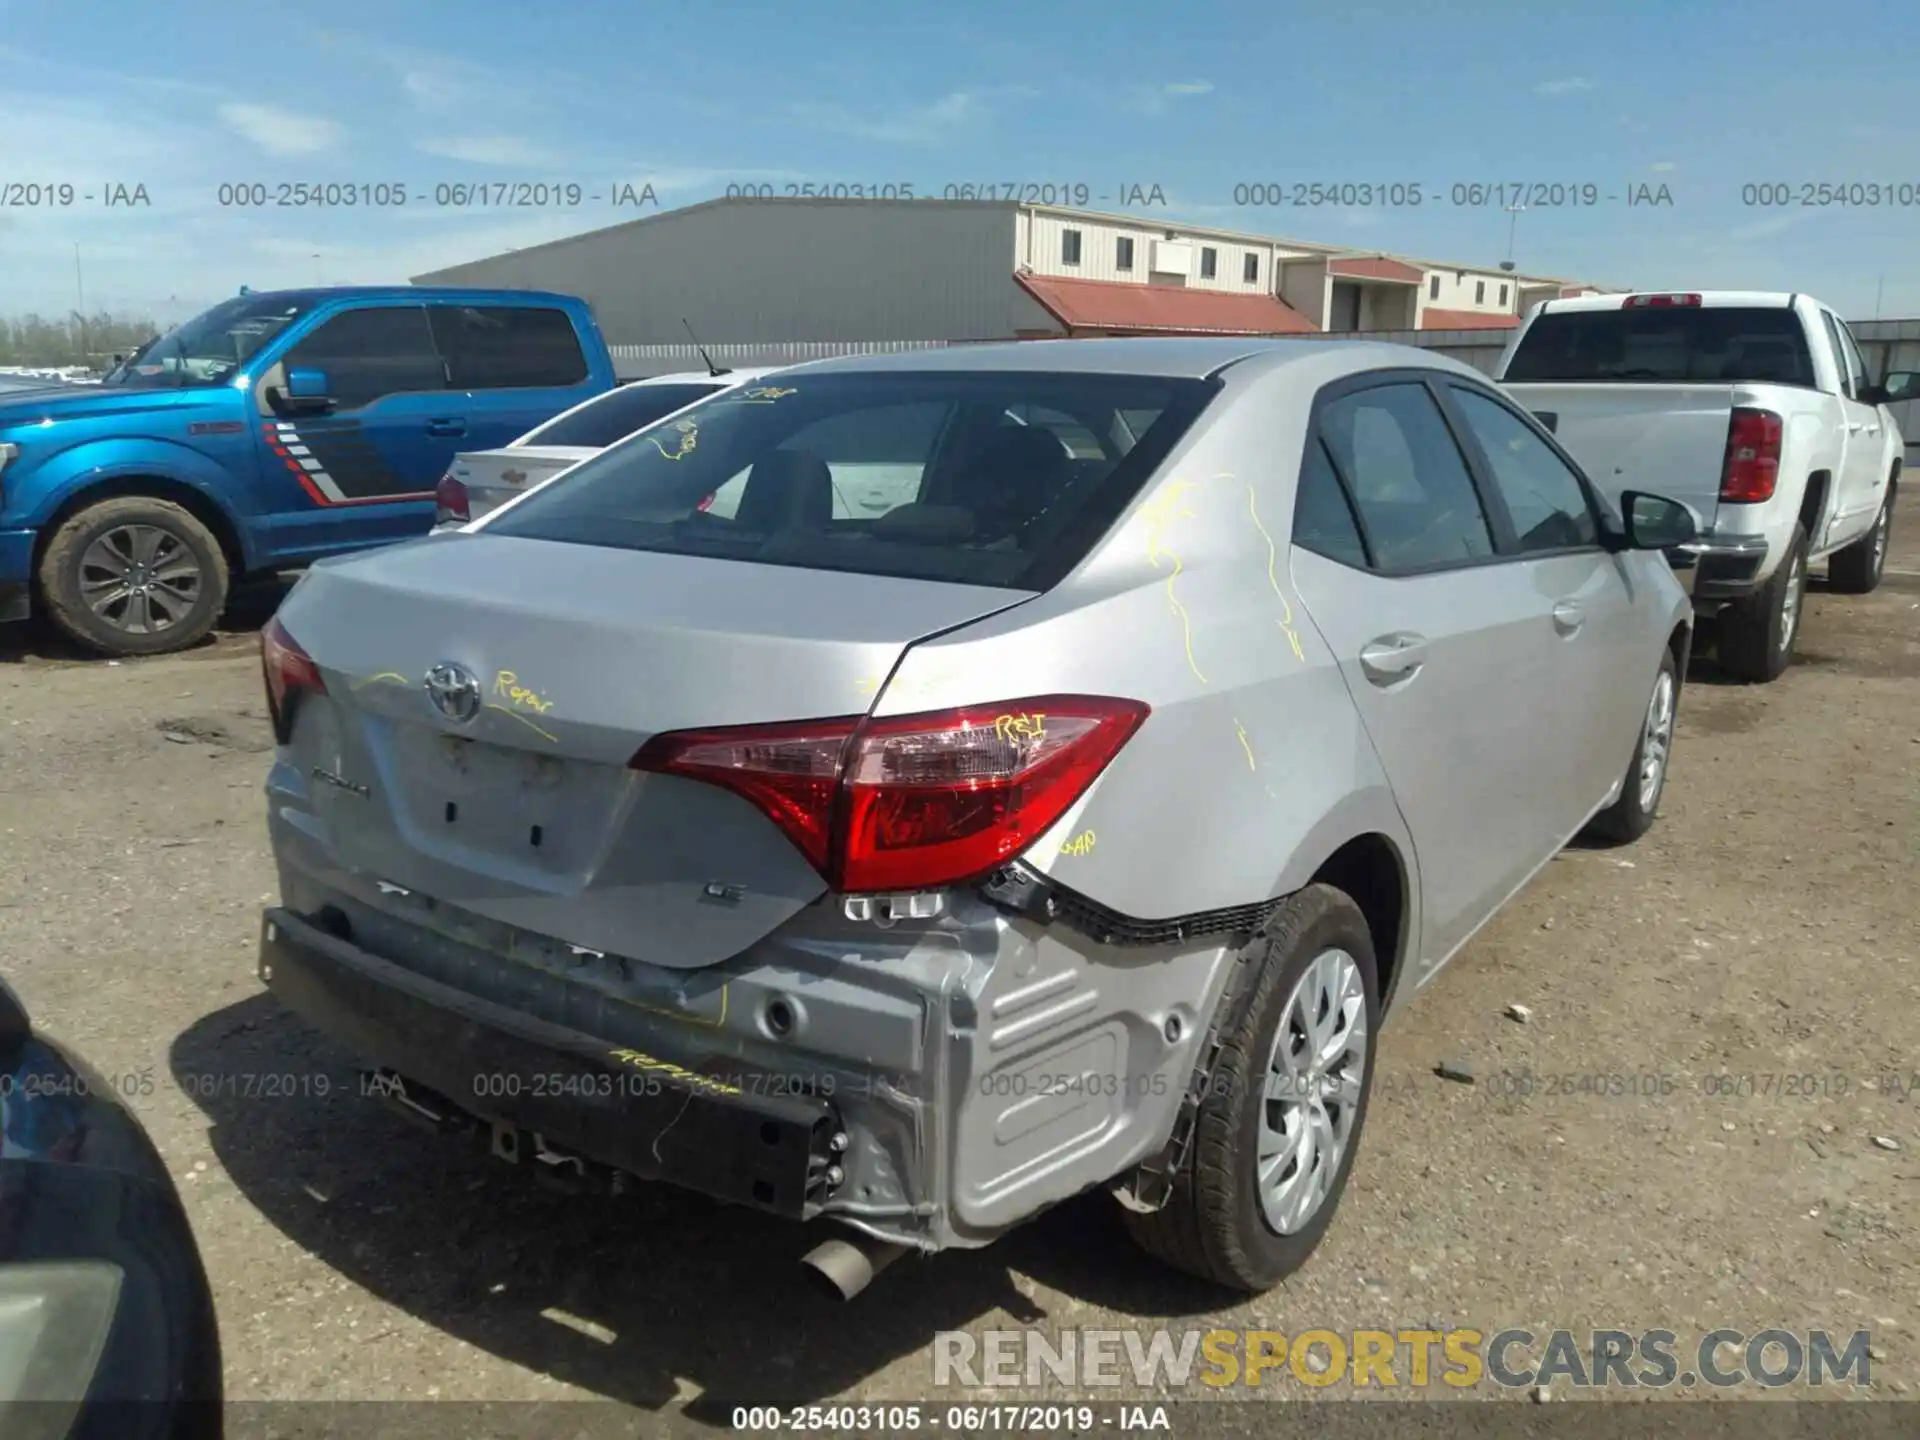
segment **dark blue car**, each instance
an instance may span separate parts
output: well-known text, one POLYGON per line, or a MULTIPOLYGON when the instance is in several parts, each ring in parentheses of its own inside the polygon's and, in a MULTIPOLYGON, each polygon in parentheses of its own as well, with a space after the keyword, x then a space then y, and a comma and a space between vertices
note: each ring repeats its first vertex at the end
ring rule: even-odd
POLYGON ((435 521, 434 492, 455 452, 502 446, 545 420, 614 386, 613 364, 588 305, 578 298, 539 292, 399 286, 246 293, 221 303, 144 347, 99 384, 0 390, 0 621, 23 619, 39 606, 73 639, 106 654, 142 655, 184 648, 204 636, 221 613, 233 578, 426 534, 435 521))

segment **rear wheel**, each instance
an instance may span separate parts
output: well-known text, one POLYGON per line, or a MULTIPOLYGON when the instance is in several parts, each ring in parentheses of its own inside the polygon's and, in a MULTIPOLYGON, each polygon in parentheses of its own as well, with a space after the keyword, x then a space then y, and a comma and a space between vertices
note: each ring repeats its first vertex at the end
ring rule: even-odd
POLYGON ((1670 653, 1664 656, 1642 723, 1641 733, 1617 801, 1590 819, 1585 833, 1601 838, 1622 842, 1637 840, 1652 826, 1666 781, 1677 710, 1678 682, 1675 663, 1670 653))
POLYGON ((1722 667, 1741 679, 1764 683, 1776 679, 1789 665, 1805 604, 1807 538, 1804 529, 1796 524, 1788 549, 1768 581, 1752 594, 1724 609, 1718 620, 1717 657, 1722 667))
POLYGON ((1221 1036, 1220 1050, 1198 1111, 1188 1152, 1164 1208, 1148 1214, 1126 1212, 1127 1227, 1145 1250, 1177 1269, 1247 1292, 1266 1291, 1306 1262, 1329 1226, 1353 1164, 1370 1094, 1379 1000, 1378 972, 1368 925, 1355 903, 1340 890, 1316 883, 1290 898, 1236 960, 1241 970, 1221 1036))
POLYGON ((182 649, 204 638, 224 608, 228 586, 228 568, 218 540, 190 512, 171 502, 142 495, 102 500, 76 513, 56 531, 42 558, 38 576, 49 614, 61 630, 77 642, 106 655, 148 655, 182 649))
POLYGON ((1883 576, 1895 496, 1895 486, 1890 483, 1883 503, 1868 534, 1832 556, 1829 565, 1829 586, 1838 593, 1868 594, 1877 588, 1883 576))

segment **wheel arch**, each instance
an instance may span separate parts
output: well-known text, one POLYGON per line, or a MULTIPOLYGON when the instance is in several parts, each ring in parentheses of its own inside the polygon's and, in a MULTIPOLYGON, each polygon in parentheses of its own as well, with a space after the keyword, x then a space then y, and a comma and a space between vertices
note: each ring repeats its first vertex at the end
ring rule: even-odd
POLYGON ((1309 882, 1335 887, 1355 902, 1366 921, 1376 956, 1382 1016, 1390 1009, 1408 956, 1414 948, 1414 922, 1417 912, 1414 902, 1412 873, 1398 844, 1384 832, 1368 831, 1344 841, 1316 867, 1309 882))

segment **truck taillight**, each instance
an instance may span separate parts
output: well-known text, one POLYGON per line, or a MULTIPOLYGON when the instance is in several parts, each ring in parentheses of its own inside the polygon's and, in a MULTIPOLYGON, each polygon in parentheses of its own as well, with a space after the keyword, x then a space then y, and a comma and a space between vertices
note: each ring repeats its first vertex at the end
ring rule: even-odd
POLYGON ((1700 307, 1702 303, 1701 294, 1665 293, 1628 296, 1623 303, 1623 308, 1651 308, 1700 307))
POLYGON ((470 503, 467 487, 450 472, 439 481, 435 492, 436 504, 436 524, 463 523, 470 521, 470 503))
POLYGON ((285 629, 275 615, 261 630, 261 655, 271 724, 277 742, 284 745, 290 740, 294 708, 303 692, 324 693, 324 682, 318 666, 285 629))
POLYGON ((1756 503, 1770 500, 1776 489, 1780 464, 1784 426, 1783 418, 1774 412, 1750 407, 1737 407, 1732 411, 1726 446, 1720 500, 1734 503, 1756 503))
POLYGON ((704 781, 732 790, 768 814, 836 890, 846 893, 934 889, 982 877, 1029 846, 1077 801, 1149 715, 1148 707, 1135 701, 1086 696, 1047 696, 987 706, 881 718, 857 717, 657 735, 633 757, 632 768, 704 781))

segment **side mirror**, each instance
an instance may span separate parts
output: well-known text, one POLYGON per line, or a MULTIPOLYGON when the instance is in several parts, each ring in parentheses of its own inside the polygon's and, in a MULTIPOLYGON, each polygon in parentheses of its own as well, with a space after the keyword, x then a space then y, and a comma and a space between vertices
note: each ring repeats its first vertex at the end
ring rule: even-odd
POLYGON ((1891 404, 1920 400, 1920 372, 1908 371, 1890 371, 1877 387, 1873 387, 1878 393, 1878 398, 1870 403, 1891 404))
POLYGON ((1628 548, 1646 550, 1665 550, 1681 546, 1695 539, 1698 533, 1698 523, 1691 509, 1677 501, 1646 492, 1628 491, 1621 496, 1621 510, 1625 525, 1625 537, 1628 548))
POLYGON ((329 380, 325 371, 315 368, 290 368, 286 373, 286 385, 279 395, 279 409, 308 413, 323 412, 332 408, 334 403, 329 394, 329 380))

